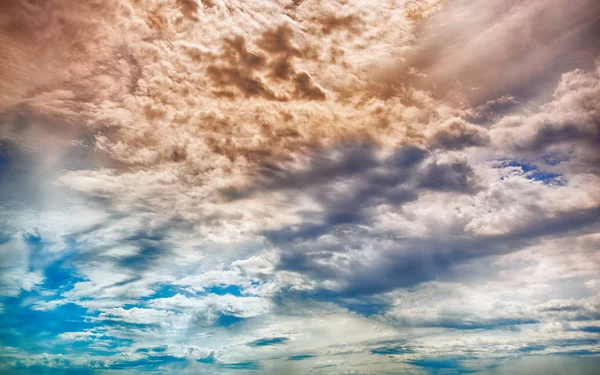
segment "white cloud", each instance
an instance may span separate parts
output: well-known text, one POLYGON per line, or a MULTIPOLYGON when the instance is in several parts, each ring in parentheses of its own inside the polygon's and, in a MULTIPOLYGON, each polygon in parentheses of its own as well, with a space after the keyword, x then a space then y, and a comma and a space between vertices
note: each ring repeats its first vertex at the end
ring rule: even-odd
POLYGON ((216 318, 218 314, 223 314, 243 318, 249 318, 259 316, 269 312, 271 306, 271 302, 265 298, 255 297, 240 297, 229 294, 223 295, 209 294, 205 296, 193 297, 188 297, 178 294, 172 297, 151 300, 148 304, 153 307, 164 309, 191 310, 206 316, 207 319, 211 320, 216 318))

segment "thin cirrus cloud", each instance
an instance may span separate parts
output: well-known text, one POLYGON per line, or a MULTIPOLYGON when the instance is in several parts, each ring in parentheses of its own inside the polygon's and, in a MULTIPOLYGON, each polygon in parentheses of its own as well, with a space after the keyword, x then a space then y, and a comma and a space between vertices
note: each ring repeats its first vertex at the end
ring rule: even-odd
POLYGON ((594 0, 510 1, 417 0, 395 1, 237 1, 233 0, 91 1, 50 0, 46 1, 6 1, 0 19, 0 372, 20 374, 273 373, 541 374, 565 369, 578 374, 594 373, 600 351, 600 210, 598 146, 600 142, 600 63, 597 43, 600 9, 594 0))

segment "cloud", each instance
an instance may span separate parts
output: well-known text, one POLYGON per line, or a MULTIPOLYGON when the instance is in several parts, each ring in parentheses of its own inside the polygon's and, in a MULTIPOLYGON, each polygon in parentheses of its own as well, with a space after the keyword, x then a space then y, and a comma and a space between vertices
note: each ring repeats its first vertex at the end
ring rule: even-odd
POLYGON ((411 287, 439 276, 454 265, 475 258, 508 253, 547 236, 555 236, 572 231, 584 230, 591 231, 597 230, 597 208, 573 213, 564 214, 556 218, 540 222, 512 233, 501 235, 461 237, 438 235, 437 239, 402 236, 398 241, 389 240, 390 234, 380 234, 354 228, 345 228, 313 241, 297 242, 283 254, 279 268, 307 274, 319 280, 332 283, 323 282, 324 298, 332 298, 337 295, 350 297, 373 294, 399 287, 411 287))
POLYGON ((599 299, 597 291, 599 259, 598 91, 597 6, 589 0, 515 1, 270 1, 91 1, 52 0, 43 2, 9 1, 0 19, 0 187, 0 371, 31 373, 57 372, 266 373, 491 373, 521 369, 541 372, 533 357, 544 356, 573 367, 567 356, 590 358, 598 353, 599 299), (530 358, 531 362, 521 366, 516 358, 530 358))
POLYGON ((552 100, 531 114, 522 116, 507 116, 499 120, 490 130, 491 140, 500 148, 514 150, 523 154, 544 153, 555 156, 558 160, 553 164, 558 164, 562 161, 570 161, 568 170, 598 174, 597 167, 598 161, 593 151, 598 145, 598 104, 596 99, 600 86, 599 66, 597 61, 596 69, 588 71, 577 70, 563 74, 554 92, 552 100))
MULTIPOLYGON (((217 165, 231 167, 222 157, 248 165, 272 155, 301 151, 314 144, 327 144, 370 134, 382 140, 394 133, 403 131, 402 126, 384 126, 384 133, 372 131, 374 124, 391 124, 395 121, 412 121, 416 107, 408 108, 409 116, 401 116, 404 99, 424 95, 407 90, 390 101, 373 97, 368 67, 373 57, 382 56, 400 40, 410 39, 410 27, 403 18, 403 8, 357 4, 354 14, 341 17, 325 16, 321 14, 335 14, 340 4, 322 4, 306 13, 300 12, 295 20, 290 20, 285 5, 272 2, 268 8, 241 7, 237 2, 232 2, 234 34, 218 32, 224 7, 215 3, 213 7, 192 2, 171 1, 154 5, 107 2, 97 6, 67 6, 68 2, 54 1, 46 5, 46 10, 52 9, 45 29, 37 29, 40 50, 52 57, 40 73, 48 82, 13 82, 9 90, 22 90, 6 101, 8 113, 31 113, 47 123, 52 121, 70 125, 72 131, 90 135, 97 140, 97 147, 122 163, 138 165, 178 162, 182 172, 190 177, 217 165), (382 29, 363 34, 352 31, 354 39, 347 48, 338 44, 338 29, 358 24, 383 24, 391 18, 402 26, 390 33, 382 29), (66 61, 60 61, 43 41, 46 34, 56 37, 53 51, 78 47, 76 55, 65 54, 66 61), (200 16, 207 27, 201 36, 194 31, 200 16), (369 97, 368 110, 356 100, 365 95, 369 97), (175 137, 170 130, 163 132, 165 124, 178 129, 175 137), (322 42, 323 24, 327 25, 328 40, 322 42), (352 101, 340 100, 354 91, 352 101), (341 76, 351 77, 346 83, 338 81, 341 76), (198 127, 194 124, 201 124, 202 137, 197 136, 198 127), (64 27, 84 31, 69 33, 64 27), (258 23, 246 22, 251 17, 258 19, 258 23), (29 94, 39 86, 39 94, 29 94), (254 121, 257 114, 265 118, 254 121), (77 124, 86 126, 77 130, 77 124)), ((42 19, 42 9, 15 4, 10 9, 15 14, 28 14, 14 19, 32 19, 31 26, 42 19)), ((20 41, 15 45, 6 42, 5 47, 20 52, 27 49, 11 28, 2 36, 20 41)), ((32 65, 31 58, 23 56, 13 64, 15 69, 32 65)), ((33 77, 6 69, 8 83, 15 77, 33 77)), ((29 115, 23 118, 26 123, 32 123, 29 115)), ((5 122, 10 125, 14 122, 9 116, 5 122)), ((7 51, 4 55, 21 56, 7 51)))
POLYGON ((46 115, 62 117, 63 121, 81 119, 77 113, 93 103, 120 95, 125 88, 122 84, 133 79, 136 74, 135 66, 129 64, 128 57, 119 51, 119 38, 108 25, 127 12, 127 7, 122 8, 114 1, 81 4, 73 2, 56 0, 39 4, 11 1, 7 4, 6 21, 1 32, 3 55, 7 56, 2 62, 2 75, 3 111, 19 104, 46 115))
POLYGON ((172 317, 175 313, 167 311, 139 308, 135 307, 127 310, 120 307, 118 308, 108 309, 99 314, 98 319, 105 320, 118 321, 137 324, 158 324, 165 323, 167 319, 172 317))
POLYGON ((510 360, 495 368, 480 372, 482 374, 503 374, 518 371, 533 373, 558 373, 562 371, 575 371, 582 374, 592 374, 597 363, 597 359, 593 357, 580 357, 576 358, 564 357, 549 358, 544 356, 528 357, 510 360))
POLYGON ((181 10, 184 15, 192 20, 196 21, 200 21, 199 20, 196 15, 196 13, 199 9, 199 5, 197 1, 195 0, 178 0, 177 2, 181 10))
POLYGON ((238 297, 230 294, 222 295, 210 294, 204 297, 192 298, 186 297, 180 294, 178 294, 172 297, 155 299, 150 302, 149 305, 157 308, 182 310, 191 309, 198 311, 199 314, 204 315, 209 321, 216 319, 218 314, 222 314, 242 318, 249 318, 261 315, 268 312, 271 304, 268 300, 258 297, 238 297))
POLYGON ((475 177, 471 167, 463 161, 439 161, 432 158, 426 161, 428 154, 425 150, 411 146, 401 147, 388 156, 378 157, 376 148, 370 144, 350 144, 338 149, 319 151, 310 157, 308 161, 296 169, 291 166, 265 165, 253 186, 243 189, 226 190, 226 194, 234 198, 250 194, 254 191, 282 191, 292 197, 299 195, 307 196, 316 202, 320 208, 318 212, 308 215, 307 223, 302 227, 267 232, 268 237, 274 242, 291 240, 295 238, 320 236, 338 225, 347 224, 368 224, 368 211, 384 204, 398 206, 418 199, 420 192, 429 190, 468 193, 476 191, 475 177))
POLYGON ((432 146, 434 148, 440 148, 452 150, 460 150, 467 147, 471 147, 484 146, 489 143, 489 139, 485 131, 475 126, 469 124, 460 119, 451 119, 442 125, 442 128, 434 134, 431 140, 432 146))
POLYGON ((561 73, 585 65, 591 65, 599 50, 589 44, 596 34, 599 26, 597 17, 598 7, 594 1, 580 0, 573 3, 562 0, 544 1, 515 1, 508 4, 502 1, 448 1, 443 8, 423 21, 416 30, 415 49, 403 56, 403 62, 393 69, 397 84, 409 83, 431 88, 443 95, 454 96, 458 95, 476 104, 481 104, 507 94, 519 97, 532 98, 550 88, 561 73), (560 11, 568 2, 569 6, 566 11, 560 11), (543 70, 536 69, 537 66, 545 66, 543 70))
POLYGON ((25 242, 22 238, 18 237, 0 244, 0 258, 2 266, 2 278, 1 289, 3 295, 18 295, 21 288, 21 281, 27 273, 28 263, 28 255, 29 251, 25 242))

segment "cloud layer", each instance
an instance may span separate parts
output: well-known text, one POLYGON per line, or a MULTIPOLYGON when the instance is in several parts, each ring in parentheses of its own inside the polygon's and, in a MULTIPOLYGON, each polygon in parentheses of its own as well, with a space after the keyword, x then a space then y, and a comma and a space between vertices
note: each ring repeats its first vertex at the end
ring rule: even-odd
POLYGON ((268 0, 7 1, 0 22, 0 371, 18 374, 254 373, 499 374, 518 372, 540 374, 559 368, 582 374, 593 373, 600 351, 600 158, 600 52, 595 42, 600 28, 600 7, 594 0, 510 1, 416 0, 380 1, 268 0))

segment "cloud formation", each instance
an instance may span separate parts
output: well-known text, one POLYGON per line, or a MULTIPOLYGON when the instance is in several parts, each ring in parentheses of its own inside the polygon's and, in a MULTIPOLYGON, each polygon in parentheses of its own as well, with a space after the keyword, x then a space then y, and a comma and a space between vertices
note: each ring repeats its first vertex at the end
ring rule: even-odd
POLYGON ((592 0, 511 1, 421 0, 384 1, 265 0, 7 1, 0 18, 0 324, 0 370, 16 374, 257 373, 357 373, 460 374, 547 373, 546 364, 584 374, 598 366, 600 318, 600 215, 599 170, 600 119, 599 6, 592 0))

